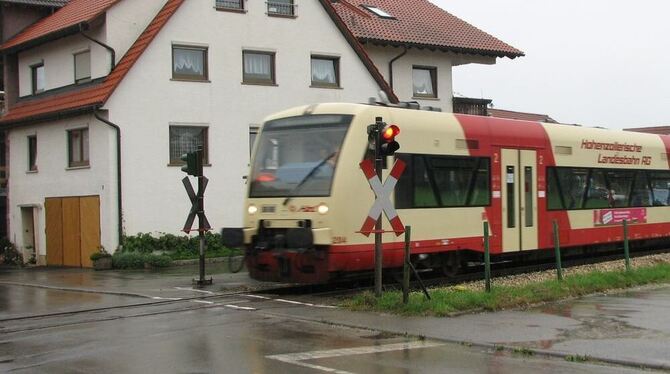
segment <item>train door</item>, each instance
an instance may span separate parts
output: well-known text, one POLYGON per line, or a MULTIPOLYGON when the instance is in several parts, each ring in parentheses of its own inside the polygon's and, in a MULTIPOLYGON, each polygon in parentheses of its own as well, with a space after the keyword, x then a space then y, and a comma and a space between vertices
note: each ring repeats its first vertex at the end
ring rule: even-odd
POLYGON ((509 149, 501 149, 502 172, 502 194, 503 252, 533 249, 536 249, 538 244, 537 221, 537 170, 536 151, 509 149))

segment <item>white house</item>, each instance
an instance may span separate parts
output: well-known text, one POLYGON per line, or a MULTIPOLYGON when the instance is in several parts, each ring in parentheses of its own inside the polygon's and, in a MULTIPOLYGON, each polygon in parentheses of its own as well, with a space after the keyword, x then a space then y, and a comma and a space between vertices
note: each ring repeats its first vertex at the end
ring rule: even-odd
POLYGON ((123 235, 179 231, 191 206, 182 187, 181 154, 204 145, 206 157, 205 174, 210 180, 206 195, 206 212, 213 227, 240 225, 244 186, 253 135, 265 116, 287 107, 316 102, 364 102, 382 89, 392 101, 413 99, 451 111, 451 67, 463 63, 494 63, 496 57, 517 57, 522 53, 422 0, 406 1, 407 6, 439 13, 433 21, 445 18, 458 20, 457 27, 479 38, 481 44, 476 47, 418 44, 410 32, 398 39, 417 20, 402 2, 386 0, 366 1, 365 7, 352 0, 276 0, 268 2, 251 0, 72 0, 66 6, 1 45, 7 71, 16 73, 6 84, 8 111, 0 120, 0 124, 7 132, 9 171, 9 239, 25 250, 34 247, 39 264, 90 266, 88 255, 101 245, 112 251, 117 248, 123 235), (376 22, 394 22, 396 40, 385 40, 369 33, 376 22), (370 29, 357 27, 369 23, 370 29))

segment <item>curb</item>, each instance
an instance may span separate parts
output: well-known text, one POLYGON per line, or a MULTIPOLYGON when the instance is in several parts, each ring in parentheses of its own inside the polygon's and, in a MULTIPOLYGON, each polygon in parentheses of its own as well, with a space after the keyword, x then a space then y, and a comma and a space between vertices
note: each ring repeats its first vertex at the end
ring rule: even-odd
MULTIPOLYGON (((173 266, 180 266, 195 265, 199 264, 199 259, 188 259, 184 260, 173 260, 172 263, 173 266)), ((207 264, 220 263, 227 261, 228 257, 213 257, 211 258, 205 258, 205 263, 207 264)), ((241 256, 236 256, 239 257, 243 257, 241 256)))
POLYGON ((414 337, 418 339, 427 339, 472 347, 486 348, 492 350, 503 350, 512 354, 520 356, 522 355, 530 358, 535 357, 548 357, 564 359, 565 361, 570 362, 569 358, 578 357, 585 360, 574 363, 595 364, 601 363, 615 365, 622 367, 644 369, 663 370, 665 371, 670 370, 670 365, 659 363, 651 363, 612 358, 605 358, 593 356, 531 348, 521 346, 497 344, 493 343, 459 340, 451 338, 426 335, 419 335, 409 331, 396 331, 365 326, 357 325, 353 323, 336 322, 321 318, 313 318, 302 316, 297 316, 280 313, 264 312, 260 313, 277 317, 278 316, 307 322, 318 323, 332 326, 350 328, 404 336, 414 337), (529 354, 517 353, 520 348, 530 353, 529 354))

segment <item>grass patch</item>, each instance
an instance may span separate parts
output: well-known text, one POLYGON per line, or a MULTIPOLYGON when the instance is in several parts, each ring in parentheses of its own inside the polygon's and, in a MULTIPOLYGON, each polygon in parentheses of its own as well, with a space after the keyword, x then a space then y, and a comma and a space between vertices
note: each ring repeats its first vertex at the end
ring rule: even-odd
POLYGON ((490 294, 483 290, 455 289, 434 289, 430 290, 432 300, 428 300, 419 292, 412 292, 407 306, 402 303, 402 291, 385 292, 378 300, 372 292, 365 292, 343 301, 342 306, 355 311, 367 311, 388 312, 403 315, 421 315, 444 316, 457 312, 477 310, 487 310, 491 311, 528 306, 534 304, 581 296, 613 289, 620 289, 649 284, 670 282, 670 264, 662 263, 651 266, 634 269, 629 272, 623 271, 596 272, 566 276, 563 281, 551 280, 517 286, 495 286, 495 280, 490 294))

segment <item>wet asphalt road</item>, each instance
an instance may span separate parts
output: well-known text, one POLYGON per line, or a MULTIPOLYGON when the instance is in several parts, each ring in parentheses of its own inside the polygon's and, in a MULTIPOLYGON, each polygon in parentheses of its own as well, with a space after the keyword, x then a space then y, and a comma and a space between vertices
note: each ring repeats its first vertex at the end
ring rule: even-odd
POLYGON ((306 306, 243 295, 227 296, 210 296, 186 300, 159 300, 117 295, 108 295, 4 285, 0 290, 2 311, 0 318, 0 372, 37 373, 296 373, 424 373, 451 372, 535 373, 540 371, 578 373, 625 373, 633 370, 610 366, 568 362, 562 359, 542 358, 461 345, 312 322, 292 317, 291 308, 302 311, 306 306), (67 313, 68 305, 78 307, 70 310, 99 309, 67 313))

